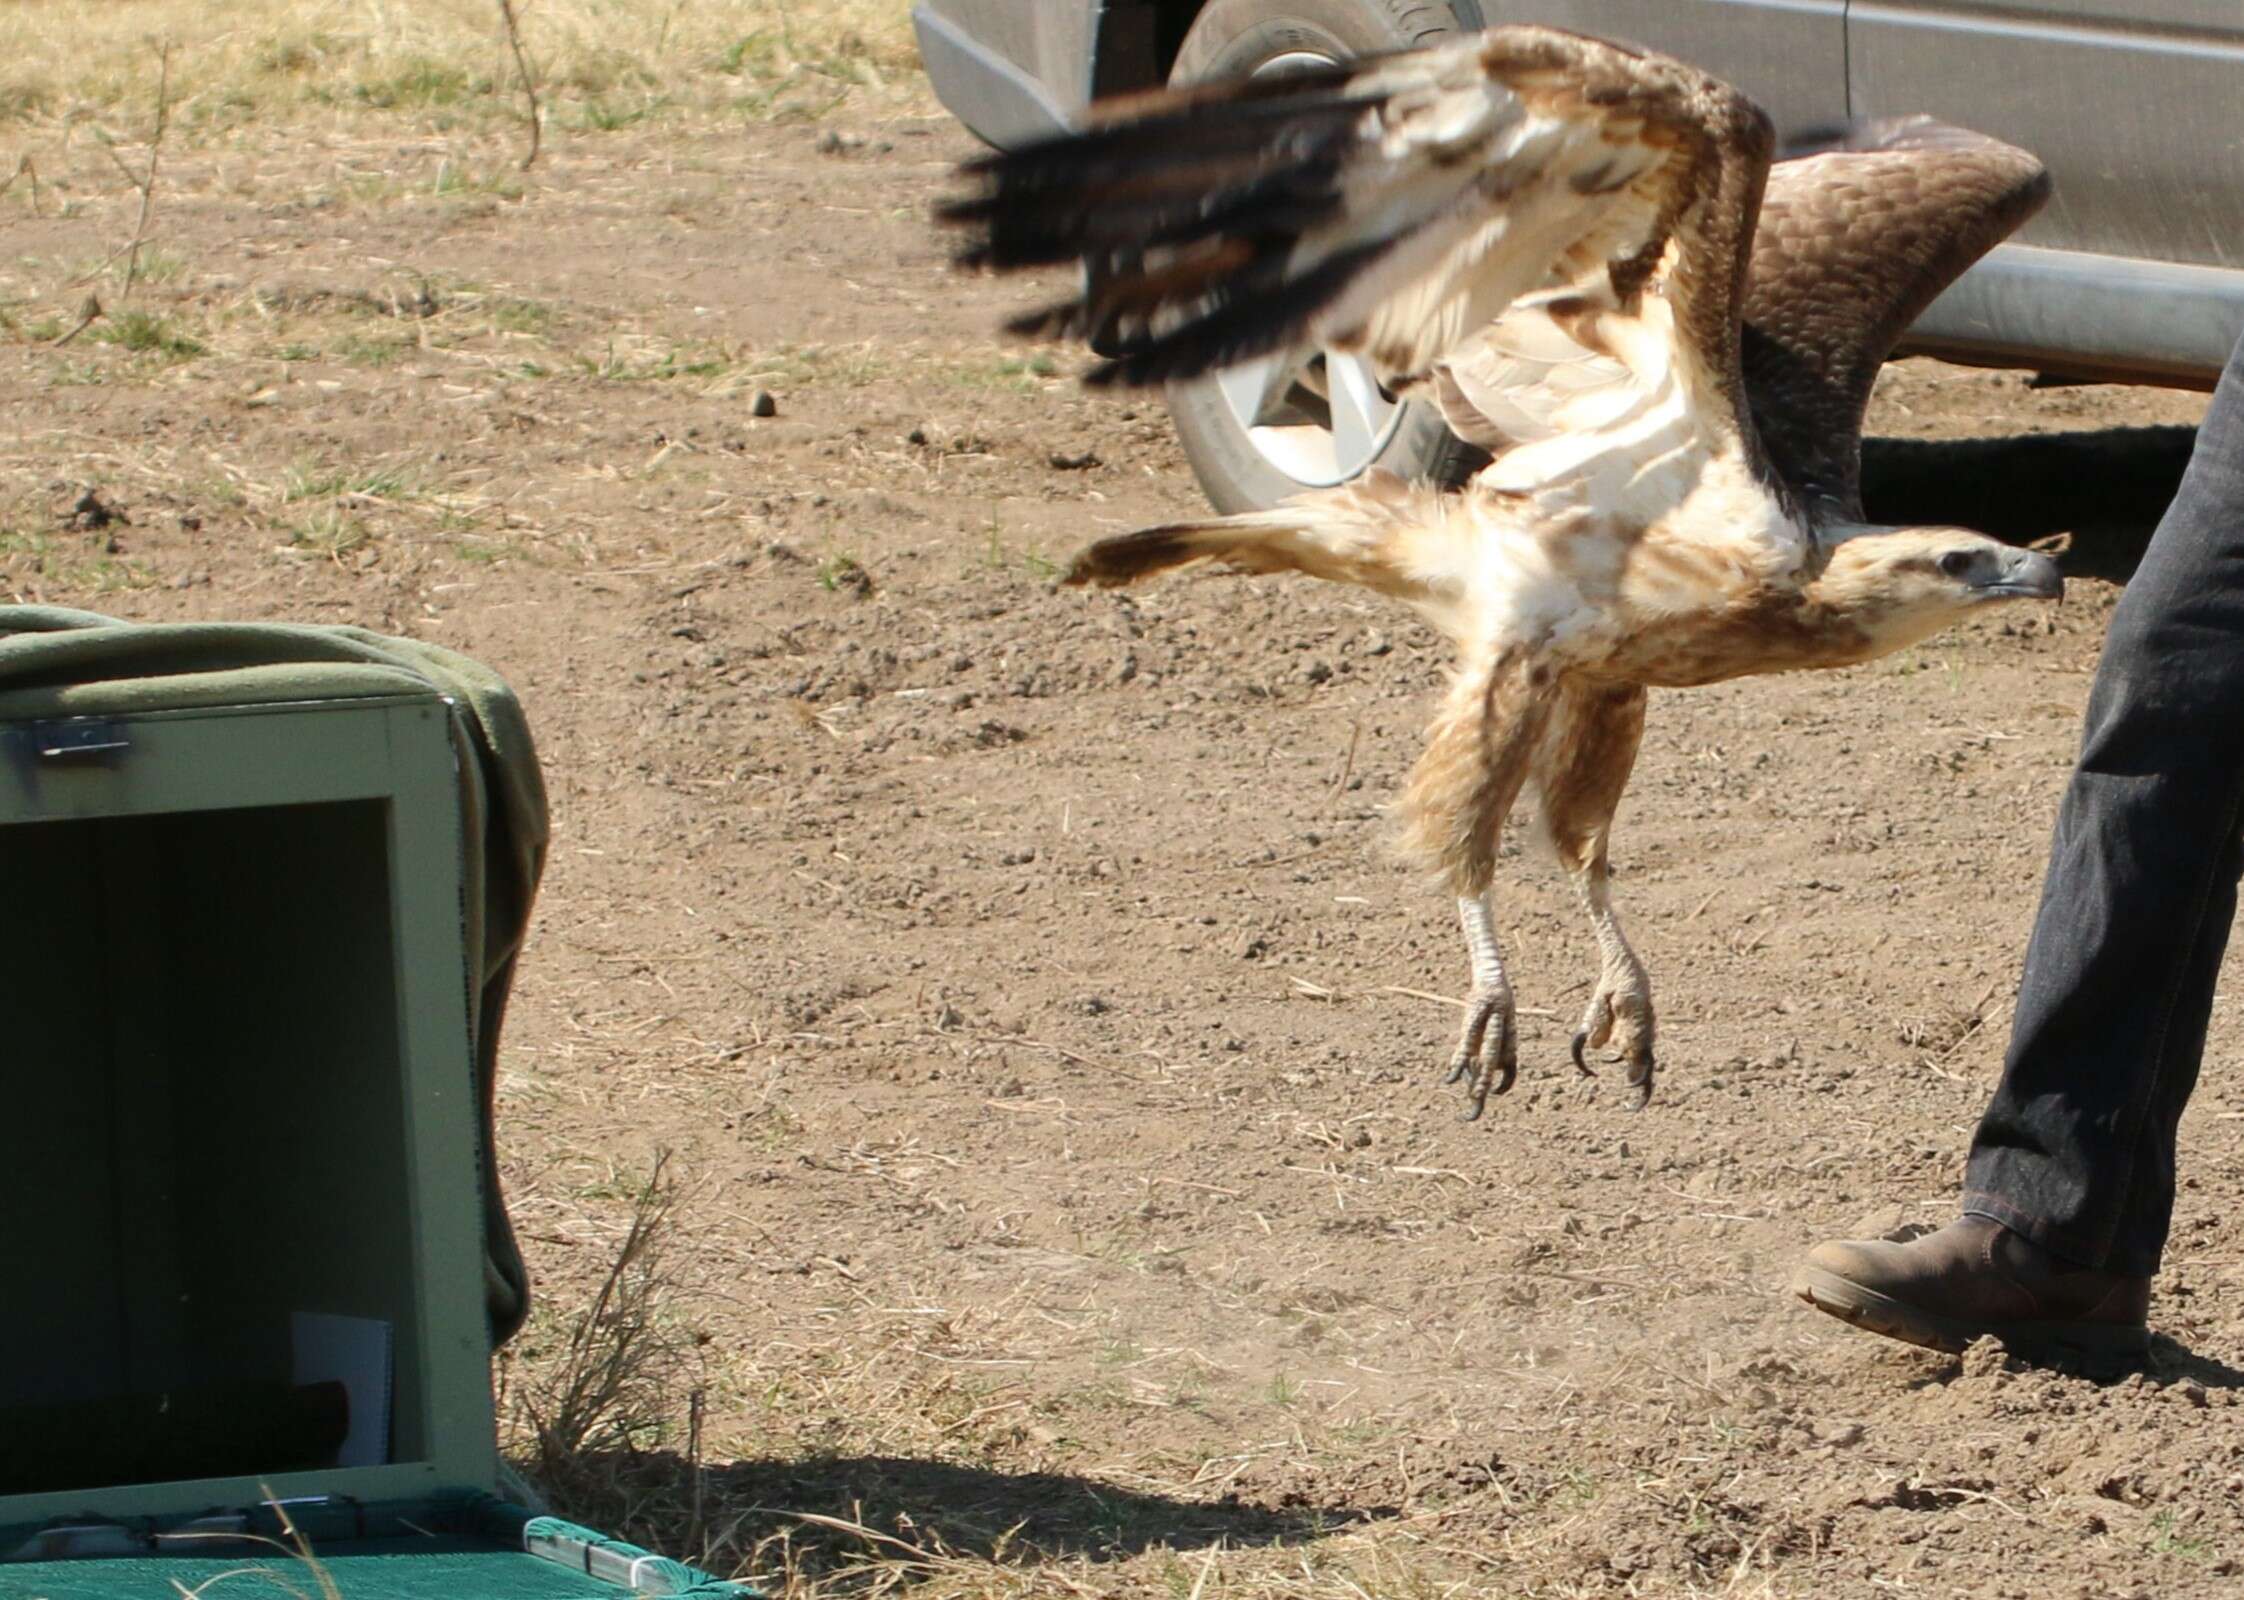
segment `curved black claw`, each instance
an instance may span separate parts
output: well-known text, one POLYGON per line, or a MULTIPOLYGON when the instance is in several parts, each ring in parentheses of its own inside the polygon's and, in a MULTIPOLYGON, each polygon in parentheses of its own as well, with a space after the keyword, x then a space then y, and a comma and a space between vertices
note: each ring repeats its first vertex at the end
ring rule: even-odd
POLYGON ((1640 1062, 1632 1064, 1627 1082, 1636 1092, 1635 1098, 1629 1107, 1630 1111, 1642 1111, 1649 1103, 1652 1097, 1655 1074, 1655 1062, 1649 1054, 1640 1062))
POLYGON ((1582 1075, 1592 1077, 1596 1076, 1595 1069, 1590 1066, 1585 1058, 1585 1049, 1588 1039, 1587 1030, 1580 1030, 1573 1035, 1571 1043, 1572 1060, 1582 1075))
POLYGON ((1500 1096, 1509 1092, 1517 1078, 1516 1058, 1508 1056, 1500 1061, 1493 1080, 1485 1073, 1478 1077, 1468 1090, 1468 1102, 1459 1119, 1468 1123, 1479 1120, 1485 1111, 1487 1099, 1492 1095, 1500 1096))
POLYGON ((1485 1034, 1495 1017, 1496 1006, 1481 1001, 1477 996, 1468 1003, 1468 1016, 1445 1085, 1455 1084, 1468 1079, 1480 1054, 1485 1034))

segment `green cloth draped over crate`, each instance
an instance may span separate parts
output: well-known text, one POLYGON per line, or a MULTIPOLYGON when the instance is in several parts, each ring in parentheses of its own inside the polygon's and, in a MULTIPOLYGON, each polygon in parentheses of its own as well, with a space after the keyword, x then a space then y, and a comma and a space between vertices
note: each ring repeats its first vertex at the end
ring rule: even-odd
POLYGON ((0 725, 280 702, 359 699, 436 692, 450 704, 464 815, 467 949, 479 989, 469 995, 481 1111, 479 1138, 485 1217, 486 1297, 494 1345, 513 1335, 528 1313, 528 1277, 501 1197, 492 1138, 498 1040, 515 967, 545 859, 549 823, 542 780, 528 725, 513 691, 489 668, 445 647, 346 626, 220 623, 134 624, 87 612, 51 607, 0 607, 0 725))

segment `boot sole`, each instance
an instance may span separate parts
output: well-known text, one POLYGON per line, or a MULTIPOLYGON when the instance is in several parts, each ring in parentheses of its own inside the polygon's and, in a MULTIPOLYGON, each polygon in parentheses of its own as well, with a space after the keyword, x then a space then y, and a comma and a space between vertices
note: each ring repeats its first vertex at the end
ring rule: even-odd
POLYGON ((1806 1304, 1852 1325, 1902 1342, 1954 1354, 1978 1338, 1993 1337, 2014 1348, 2071 1352, 2102 1357, 2136 1357, 2148 1352, 2147 1328, 2071 1321, 1986 1324, 1944 1317, 1880 1293, 1817 1267, 1802 1267, 1791 1284, 1794 1292, 1806 1304))

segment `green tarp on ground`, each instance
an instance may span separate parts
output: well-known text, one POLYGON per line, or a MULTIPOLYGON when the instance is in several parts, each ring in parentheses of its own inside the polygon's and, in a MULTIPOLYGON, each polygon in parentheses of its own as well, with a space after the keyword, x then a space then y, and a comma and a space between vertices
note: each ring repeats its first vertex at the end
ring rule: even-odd
POLYGON ((303 1508, 288 1532, 268 1510, 251 1511, 240 1519, 249 1537, 169 1535, 166 1554, 93 1555, 64 1560, 0 1561, 0 1596, 15 1600, 287 1600, 624 1600, 637 1596, 670 1600, 761 1600, 758 1592, 558 1519, 534 1516, 486 1496, 405 1508, 303 1508), (209 1554, 168 1553, 202 1546, 209 1554), (300 1541, 309 1558, 289 1553, 300 1541))
POLYGON ((521 1554, 423 1541, 394 1543, 326 1555, 317 1566, 275 1555, 239 1554, 232 1558, 186 1557, 115 1558, 0 1566, 0 1590, 12 1600, 179 1600, 182 1590, 204 1600, 323 1600, 322 1575, 342 1600, 617 1600, 619 1590, 588 1575, 521 1554))

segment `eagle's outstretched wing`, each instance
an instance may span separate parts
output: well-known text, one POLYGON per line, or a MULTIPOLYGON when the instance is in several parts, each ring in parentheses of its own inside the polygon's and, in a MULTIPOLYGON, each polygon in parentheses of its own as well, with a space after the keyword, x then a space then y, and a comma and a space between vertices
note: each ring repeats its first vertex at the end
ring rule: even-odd
MULTIPOLYGON (((2034 156, 1999 141, 1918 117, 1853 127, 1822 150, 1772 165, 1755 237, 1742 313, 1742 361, 1746 393, 1763 446, 1780 477, 1820 516, 1859 521, 1860 429, 1876 373, 1906 329, 1964 270, 2031 216, 2050 193, 2047 172, 2034 156)), ((1431 395, 1458 436, 1497 454, 1556 434, 1596 427, 1631 404, 1635 380, 1626 365, 1576 340, 1570 300, 1525 299, 1450 353, 1434 374, 1431 395)))
POLYGON ((1991 138, 1921 117, 1872 123, 1848 130, 1834 148, 1773 167, 1754 245, 1744 313, 1743 364, 1752 411, 1774 466, 1813 511, 1860 520, 1860 435, 1865 410, 1878 370, 1910 324, 1972 264, 2037 212, 2051 193, 2048 173, 2034 155, 1991 138))
POLYGON ((1021 332, 1084 335, 1115 355, 1092 380, 1144 383, 1191 378, 1286 348, 1324 346, 1364 355, 1390 388, 1407 389, 1524 294, 1579 288, 1600 308, 1630 309, 1657 271, 1684 367, 1741 433, 1749 427, 1738 379, 1737 315, 1745 255, 1773 141, 1767 117, 1744 96, 1687 65, 1556 30, 1514 25, 1433 49, 1369 58, 1309 72, 1152 93, 1105 109, 1089 129, 970 164, 982 190, 942 213, 977 232, 961 259, 1002 269, 1086 260, 1084 293, 1014 325, 1021 332))

